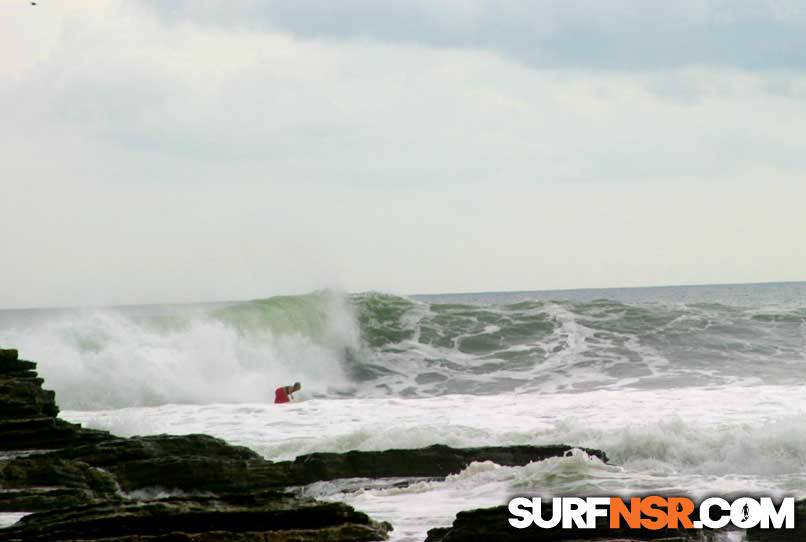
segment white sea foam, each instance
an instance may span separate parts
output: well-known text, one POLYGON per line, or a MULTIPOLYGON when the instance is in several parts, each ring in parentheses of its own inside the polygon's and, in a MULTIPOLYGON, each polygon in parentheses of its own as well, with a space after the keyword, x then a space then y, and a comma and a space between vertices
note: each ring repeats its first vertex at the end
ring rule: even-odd
POLYGON ((284 459, 315 451, 373 450, 420 447, 436 443, 460 446, 561 442, 605 449, 613 462, 621 464, 667 464, 676 471, 718 474, 736 472, 751 474, 795 473, 806 470, 806 432, 801 423, 806 405, 802 386, 761 386, 753 387, 712 387, 663 390, 599 390, 585 393, 515 394, 492 396, 451 395, 436 398, 312 400, 287 405, 259 404, 175 405, 105 411, 64 411, 66 418, 124 435, 167 433, 207 432, 256 449, 269 459, 284 459))
POLYGON ((94 412, 63 412, 64 417, 123 435, 204 432, 253 448, 269 459, 281 460, 316 451, 379 450, 393 448, 414 448, 440 443, 456 446, 562 443, 602 449, 610 455, 610 465, 581 453, 519 467, 503 467, 485 461, 443 481, 419 481, 405 487, 370 487, 338 481, 315 485, 310 491, 321 497, 345 501, 397 527, 393 540, 423 540, 426 528, 450 524, 456 512, 465 509, 503 504, 512 494, 624 494, 655 491, 697 495, 745 492, 806 495, 806 429, 801 421, 806 410, 806 395, 802 386, 723 386, 664 390, 599 390, 581 393, 517 394, 490 396, 450 395, 436 398, 312 400, 288 405, 259 404, 175 405, 94 412))
POLYGON ((38 361, 38 371, 47 379, 47 386, 56 391, 59 404, 64 408, 82 408, 91 409, 176 403, 196 404, 271 400, 276 385, 304 380, 307 393, 327 393, 330 387, 346 387, 348 383, 342 362, 345 347, 357 347, 358 331, 352 314, 339 295, 322 294, 306 306, 295 308, 300 314, 280 315, 298 317, 297 327, 286 325, 273 326, 271 321, 253 323, 253 318, 274 316, 264 307, 246 304, 240 314, 217 314, 211 310, 173 308, 169 313, 142 317, 113 309, 92 309, 73 311, 27 325, 14 325, 2 331, 3 344, 13 344, 26 357, 38 361), (314 325, 322 327, 314 337, 309 328, 314 325), (322 321, 305 322, 305 318, 322 321))
POLYGON ((0 513, 0 528, 3 528, 11 526, 18 522, 18 521, 30 513, 26 512, 15 512, 11 513, 7 512, 2 512, 4 513, 0 513))

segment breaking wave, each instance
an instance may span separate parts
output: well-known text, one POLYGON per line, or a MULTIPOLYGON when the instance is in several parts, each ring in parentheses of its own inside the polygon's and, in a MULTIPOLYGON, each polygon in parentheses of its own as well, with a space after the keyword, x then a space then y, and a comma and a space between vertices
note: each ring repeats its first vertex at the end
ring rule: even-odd
POLYGON ((0 311, 0 343, 18 347, 24 356, 38 361, 49 386, 57 391, 61 406, 71 409, 95 409, 175 403, 262 402, 271 400, 274 387, 297 380, 304 382, 303 394, 312 397, 440 396, 450 394, 490 395, 499 393, 572 392, 605 389, 652 389, 710 385, 740 385, 788 383, 806 378, 803 343, 806 336, 806 307, 735 306, 716 303, 623 302, 610 300, 555 301, 531 299, 501 303, 438 302, 378 293, 347 295, 324 290, 305 295, 276 297, 239 303, 42 311, 0 311))
POLYGON ((358 348, 360 339, 351 308, 344 297, 327 291, 301 296, 289 296, 221 306, 145 307, 62 311, 51 317, 46 314, 30 320, 23 326, 8 326, 0 336, 4 344, 14 344, 24 356, 38 361, 40 374, 46 378, 48 387, 56 390, 59 404, 68 409, 93 409, 173 403, 258 402, 271 400, 276 386, 299 380, 304 381, 307 389, 320 393, 350 385, 342 363, 345 350, 358 348))

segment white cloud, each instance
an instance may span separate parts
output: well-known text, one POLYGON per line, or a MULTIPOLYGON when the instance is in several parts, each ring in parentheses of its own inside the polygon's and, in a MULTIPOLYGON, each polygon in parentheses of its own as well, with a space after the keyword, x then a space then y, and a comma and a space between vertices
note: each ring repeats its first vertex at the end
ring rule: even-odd
POLYGON ((2 52, 0 99, 8 121, 2 127, 4 197, 0 203, 0 244, 22 264, 0 269, 0 305, 148 302, 252 297, 333 285, 358 290, 374 288, 401 291, 508 289, 803 278, 806 256, 795 246, 806 228, 806 221, 792 206, 803 199, 804 154, 801 147, 806 79, 799 71, 693 67, 646 71, 535 70, 493 52, 406 43, 309 39, 278 30, 221 27, 163 19, 132 3, 52 4, 35 13, 16 7, 0 20, 2 52), (22 57, 7 53, 27 49, 22 57))
POLYGON ((369 39, 381 42, 427 44, 434 46, 490 51, 534 67, 643 70, 703 66, 717 66, 759 69, 779 68, 803 70, 806 66, 806 8, 800 0, 682 0, 671 2, 660 0, 487 0, 445 1, 323 0, 246 0, 236 3, 225 0, 176 0, 169 3, 150 0, 140 0, 167 20, 192 20, 208 26, 286 31, 304 37, 343 40, 369 39))

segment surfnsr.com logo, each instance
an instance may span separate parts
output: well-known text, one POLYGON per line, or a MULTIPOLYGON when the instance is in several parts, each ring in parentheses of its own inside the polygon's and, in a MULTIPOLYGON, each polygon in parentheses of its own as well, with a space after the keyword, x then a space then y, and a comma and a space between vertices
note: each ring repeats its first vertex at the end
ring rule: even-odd
POLYGON ((683 497, 671 497, 649 496, 631 498, 627 504, 620 497, 552 497, 550 506, 544 506, 541 498, 516 497, 509 502, 510 523, 514 528, 523 529, 533 525, 540 528, 587 529, 597 528, 597 518, 609 518, 609 528, 614 529, 624 528, 658 530, 666 528, 675 529, 721 529, 730 524, 742 529, 760 528, 765 529, 794 529, 795 498, 784 498, 777 507, 771 498, 740 497, 731 502, 717 497, 708 498, 700 503, 698 516, 694 520, 696 505, 691 499, 683 497))

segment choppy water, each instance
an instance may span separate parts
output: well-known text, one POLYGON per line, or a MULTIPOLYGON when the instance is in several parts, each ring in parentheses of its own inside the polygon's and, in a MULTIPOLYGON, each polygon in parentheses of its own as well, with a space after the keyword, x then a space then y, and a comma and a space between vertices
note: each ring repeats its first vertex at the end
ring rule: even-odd
POLYGON ((458 510, 504 503, 512 493, 628 493, 645 490, 701 494, 749 491, 806 496, 806 362, 806 283, 471 294, 408 298, 381 294, 342 295, 329 292, 228 304, 41 311, 0 311, 0 344, 19 347, 24 356, 36 360, 48 386, 56 390, 66 418, 123 434, 206 432, 251 447, 273 460, 309 452, 422 446, 439 442, 457 446, 562 442, 604 449, 613 461, 607 466, 582 454, 516 468, 479 463, 443 482, 424 481, 405 487, 364 487, 344 482, 317 484, 304 490, 315 496, 344 500, 396 526, 397 540, 423 540, 426 528, 449 524, 458 510), (304 403, 280 406, 270 404, 275 386, 302 380, 304 403))

